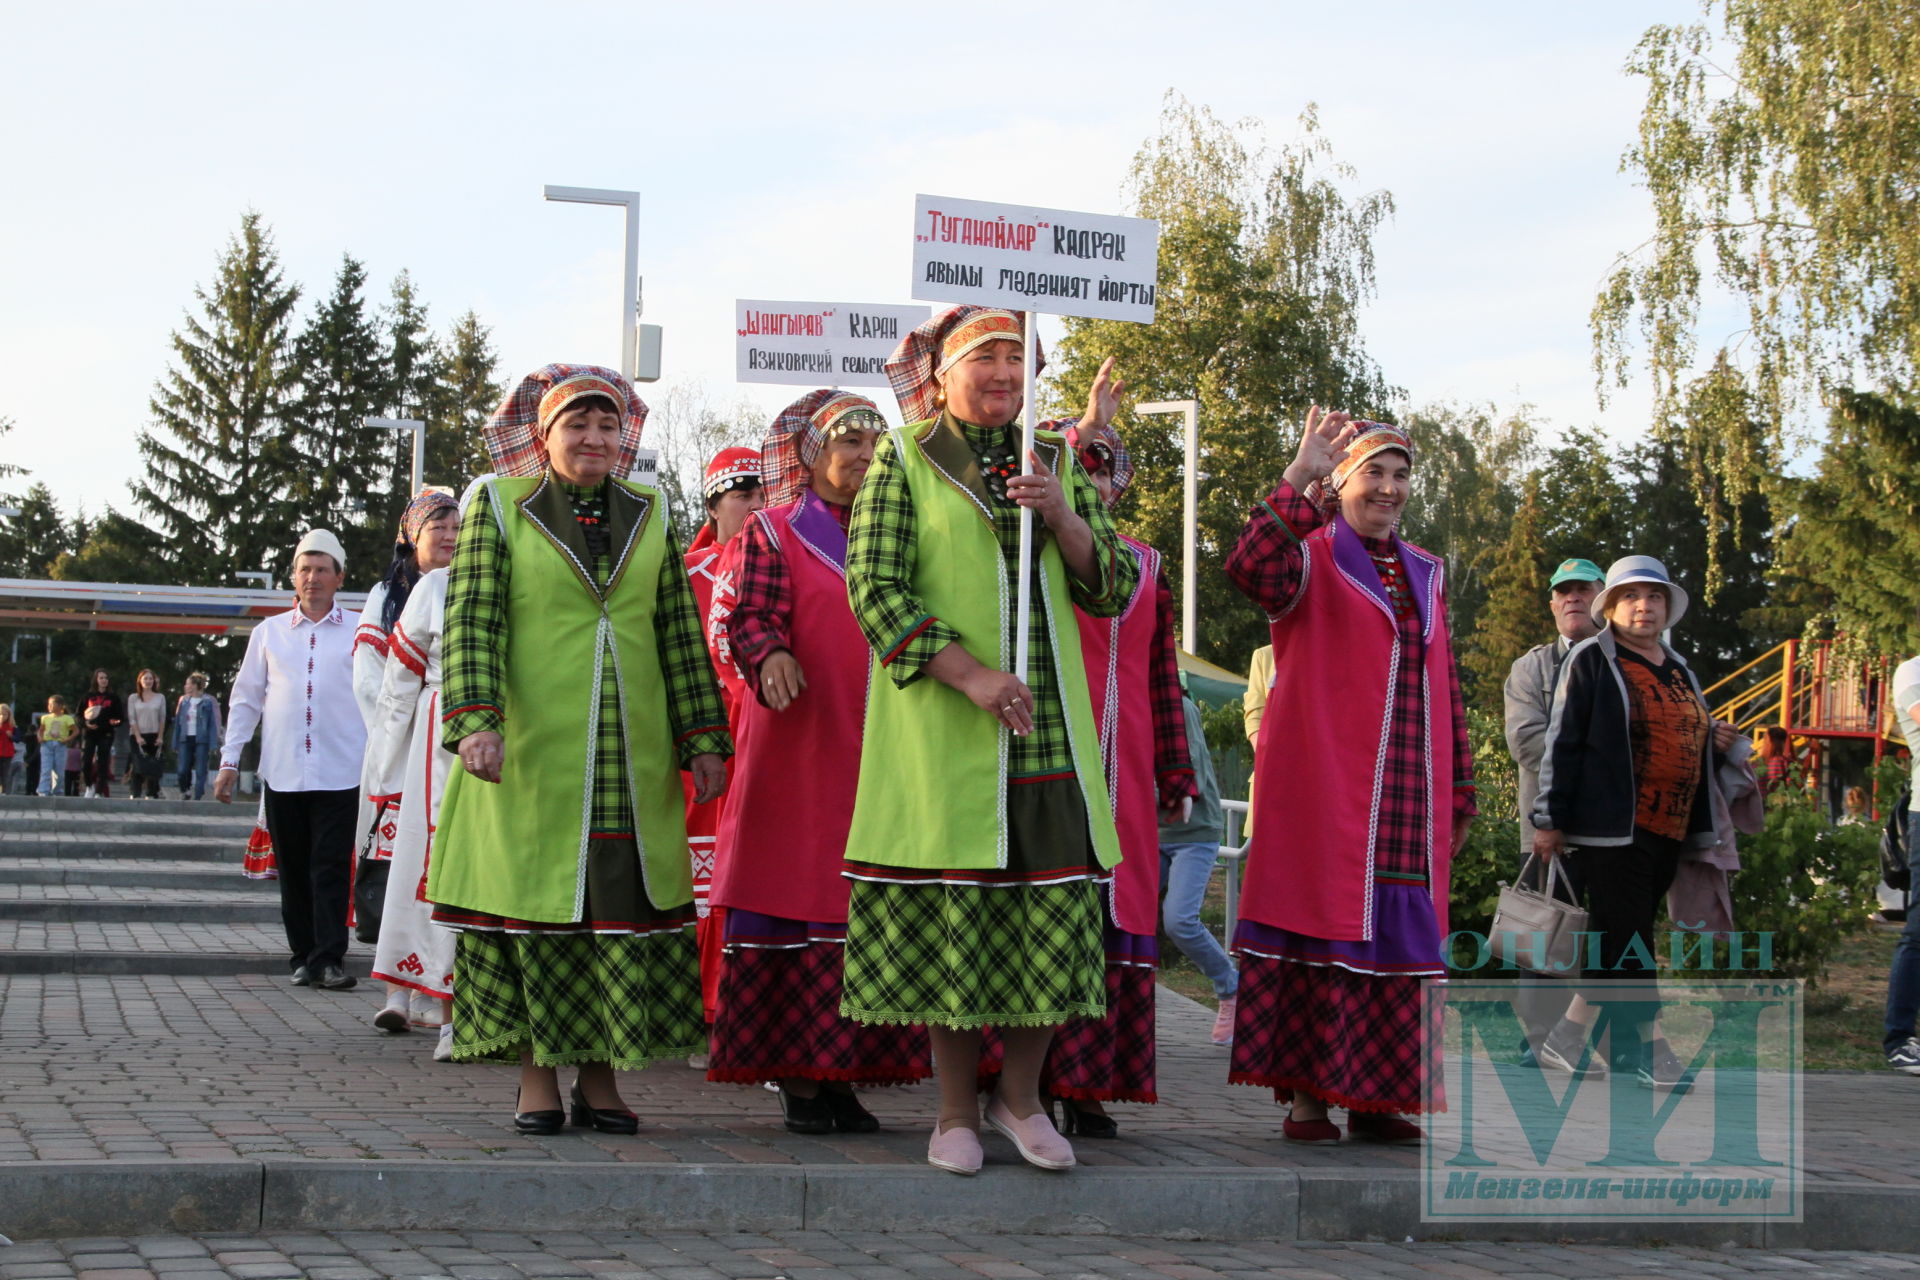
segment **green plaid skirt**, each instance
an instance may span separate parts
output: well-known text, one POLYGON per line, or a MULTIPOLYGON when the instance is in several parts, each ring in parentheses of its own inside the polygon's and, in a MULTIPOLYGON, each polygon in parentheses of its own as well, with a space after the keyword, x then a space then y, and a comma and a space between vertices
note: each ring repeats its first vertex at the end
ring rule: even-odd
POLYGON ((695 932, 690 923, 686 928, 644 934, 459 932, 455 957, 454 1058, 519 1063, 523 1049, 531 1049, 535 1063, 544 1066, 606 1062, 619 1069, 639 1069, 661 1059, 682 1059, 706 1048, 695 932))
POLYGON ((1105 1015, 1104 913, 1098 884, 1088 878, 1047 885, 1012 884, 910 883, 857 879, 851 884, 841 1015, 863 1023, 927 1024, 954 1028, 1046 1026, 1105 1015))

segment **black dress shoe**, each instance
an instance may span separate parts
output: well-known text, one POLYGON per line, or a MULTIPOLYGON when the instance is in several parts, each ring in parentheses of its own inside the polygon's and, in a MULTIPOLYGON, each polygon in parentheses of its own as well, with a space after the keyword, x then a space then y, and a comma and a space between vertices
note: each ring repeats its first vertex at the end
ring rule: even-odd
POLYGON ((827 1103, 836 1129, 844 1133, 872 1133, 879 1131, 880 1125, 876 1117, 866 1110, 852 1091, 843 1092, 823 1087, 821 1096, 827 1103))
POLYGON ((302 964, 294 969, 291 976, 291 984, 297 986, 306 986, 311 985, 312 978, 308 967, 302 964))
POLYGON ((1063 1117, 1055 1126, 1063 1136, 1074 1136, 1099 1139, 1111 1139, 1117 1137, 1117 1122, 1111 1115, 1081 1108, 1072 1099, 1058 1098, 1063 1117))
POLYGON ((834 1112, 824 1088, 812 1098, 804 1098, 792 1093, 783 1084, 778 1091, 786 1129, 792 1132, 813 1135, 831 1133, 835 1126, 834 1112))
POLYGON ((631 1135, 637 1133, 638 1125, 637 1115, 630 1110, 593 1108, 587 1102, 577 1080, 571 1091, 571 1121, 575 1127, 590 1127, 596 1131, 610 1134, 631 1135))
POLYGON ((517 1133, 535 1136, 551 1136, 562 1132, 566 1119, 566 1113, 559 1109, 515 1113, 513 1123, 517 1133))
POLYGON ((357 984, 357 979, 347 973, 341 965, 331 964, 323 967, 315 984, 323 989, 333 991, 343 991, 353 989, 357 984))

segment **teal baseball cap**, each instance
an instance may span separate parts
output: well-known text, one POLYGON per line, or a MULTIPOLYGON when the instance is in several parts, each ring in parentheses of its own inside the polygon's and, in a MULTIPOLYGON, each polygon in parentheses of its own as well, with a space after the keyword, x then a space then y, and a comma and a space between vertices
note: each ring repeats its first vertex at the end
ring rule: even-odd
POLYGON ((1606 579, 1603 571, 1592 561, 1580 558, 1571 558, 1560 563, 1550 579, 1550 587, 1556 587, 1562 583, 1571 581, 1592 582, 1602 582, 1606 579))

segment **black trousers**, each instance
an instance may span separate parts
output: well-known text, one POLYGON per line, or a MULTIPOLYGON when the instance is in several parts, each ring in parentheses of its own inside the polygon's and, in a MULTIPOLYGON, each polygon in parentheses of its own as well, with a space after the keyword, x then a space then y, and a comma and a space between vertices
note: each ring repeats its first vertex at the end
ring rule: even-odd
POLYGON ((348 943, 348 914, 358 800, 358 789, 277 792, 270 787, 265 789, 266 824, 274 845, 283 920, 290 956, 290 970, 305 966, 317 970, 327 965, 343 963, 348 943))
POLYGON ((1587 982, 1655 977, 1657 973, 1655 925, 1663 900, 1675 878, 1682 842, 1637 829, 1630 845, 1573 849, 1572 863, 1589 916, 1588 931, 1598 935, 1598 967, 1588 966, 1583 975, 1587 982), (1637 936, 1641 946, 1632 946, 1637 936))
POLYGON ((82 773, 88 785, 95 787, 97 796, 109 796, 114 738, 111 733, 100 735, 88 733, 83 736, 82 755, 82 773))

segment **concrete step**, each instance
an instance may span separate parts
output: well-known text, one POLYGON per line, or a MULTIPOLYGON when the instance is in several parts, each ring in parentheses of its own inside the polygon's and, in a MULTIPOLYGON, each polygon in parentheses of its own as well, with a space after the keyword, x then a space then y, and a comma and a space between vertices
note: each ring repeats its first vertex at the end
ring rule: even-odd
POLYGON ((281 919, 278 900, 251 893, 75 886, 16 886, 0 884, 0 919, 77 924, 127 923, 232 924, 274 924, 281 919))
MULTIPOLYGON (((164 798, 157 800, 136 800, 124 795, 102 798, 57 796, 47 797, 16 795, 0 795, 0 824, 11 812, 46 812, 127 815, 195 815, 213 817, 244 815, 249 821, 258 810, 258 794, 238 795, 230 805, 223 805, 209 798, 198 801, 164 798)), ((168 788, 164 795, 173 798, 177 793, 168 788)))
POLYGON ((253 828, 255 813, 250 810, 242 815, 203 815, 93 814, 71 812, 14 812, 0 815, 0 840, 21 837, 67 834, 103 840, 136 840, 157 836, 190 836, 243 842, 253 828))
POLYGON ((278 893, 274 881, 251 880, 240 874, 237 856, 227 867, 199 861, 126 858, 0 857, 0 892, 7 886, 94 886, 104 888, 148 888, 166 890, 231 891, 256 896, 274 897, 278 893))
POLYGON ((179 836, 154 836, 135 839, 114 839, 66 832, 14 835, 0 822, 0 856, 9 859, 43 858, 75 861, 145 859, 164 861, 232 862, 236 876, 245 846, 245 833, 237 837, 179 836))

